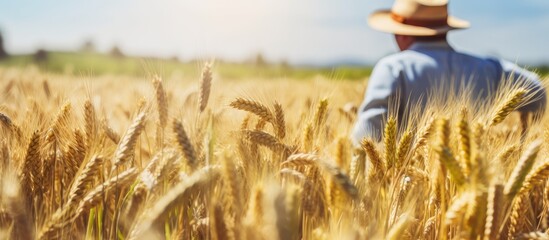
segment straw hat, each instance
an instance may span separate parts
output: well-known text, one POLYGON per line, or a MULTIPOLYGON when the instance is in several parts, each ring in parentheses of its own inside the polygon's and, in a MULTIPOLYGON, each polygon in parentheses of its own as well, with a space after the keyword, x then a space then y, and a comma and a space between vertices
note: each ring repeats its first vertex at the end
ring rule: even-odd
POLYGON ((368 19, 368 24, 373 28, 380 31, 401 35, 422 36, 432 36, 442 34, 455 29, 464 29, 469 27, 469 22, 448 15, 448 0, 396 0, 391 10, 382 10, 372 13, 368 19))

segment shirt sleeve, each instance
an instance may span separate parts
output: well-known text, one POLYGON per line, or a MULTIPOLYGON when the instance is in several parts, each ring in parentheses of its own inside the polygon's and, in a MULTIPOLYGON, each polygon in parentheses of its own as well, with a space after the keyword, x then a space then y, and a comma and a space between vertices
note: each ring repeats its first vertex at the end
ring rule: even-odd
POLYGON ((534 119, 539 119, 544 113, 546 105, 547 98, 546 91, 541 82, 538 76, 534 73, 518 66, 515 64, 504 60, 500 60, 503 72, 503 78, 511 80, 515 83, 528 89, 527 101, 521 106, 517 110, 523 113, 531 113, 534 115, 534 119))
POLYGON ((389 106, 391 99, 397 96, 398 80, 398 72, 392 64, 385 60, 381 60, 374 68, 369 80, 367 88, 363 102, 358 110, 357 121, 354 127, 352 135, 352 139, 355 146, 359 146, 361 140, 365 137, 370 137, 379 142, 381 139, 385 121, 389 110, 389 106))

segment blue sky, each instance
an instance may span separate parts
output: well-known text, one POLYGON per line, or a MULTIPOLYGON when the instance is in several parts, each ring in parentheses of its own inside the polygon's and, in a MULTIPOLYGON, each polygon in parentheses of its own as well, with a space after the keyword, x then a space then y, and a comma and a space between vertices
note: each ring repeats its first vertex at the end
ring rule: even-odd
MULTIPOLYGON (((138 55, 177 56, 182 59, 217 56, 225 59, 240 60, 261 52, 270 60, 286 59, 294 63, 321 63, 349 59, 372 62, 397 50, 391 35, 371 30, 366 23, 367 16, 376 9, 391 7, 393 1, 381 0, 182 0, 96 0, 92 1, 78 0, 1 0, 0 5, 0 28, 4 35, 8 51, 15 53, 31 52, 39 48, 49 48, 67 50, 79 48, 85 39, 91 39, 99 50, 106 51, 116 44, 126 53, 138 55)), ((450 13, 472 22, 472 29, 450 33, 450 41, 456 49, 480 54, 498 56, 526 64, 549 63, 549 54, 547 47, 549 40, 549 0, 454 0, 450 5, 450 13)))

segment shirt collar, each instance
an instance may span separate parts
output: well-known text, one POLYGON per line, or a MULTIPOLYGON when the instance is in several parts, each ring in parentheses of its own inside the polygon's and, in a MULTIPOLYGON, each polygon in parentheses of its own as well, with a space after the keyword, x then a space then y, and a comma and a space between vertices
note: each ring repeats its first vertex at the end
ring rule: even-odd
POLYGON ((444 49, 451 50, 453 49, 449 44, 447 41, 435 41, 431 42, 416 42, 411 45, 408 49, 409 50, 413 50, 432 49, 444 49))

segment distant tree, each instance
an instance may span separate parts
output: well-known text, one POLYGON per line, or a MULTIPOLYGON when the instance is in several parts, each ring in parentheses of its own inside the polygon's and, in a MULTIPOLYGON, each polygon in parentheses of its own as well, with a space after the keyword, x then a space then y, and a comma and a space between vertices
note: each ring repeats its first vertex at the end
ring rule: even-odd
POLYGON ((115 45, 110 51, 110 55, 117 58, 120 58, 125 56, 119 47, 115 45))
POLYGON ((48 54, 46 50, 42 49, 38 49, 35 53, 33 57, 36 62, 43 62, 47 61, 48 57, 48 54))
POLYGON ((291 66, 287 60, 284 59, 279 62, 281 63, 279 63, 281 68, 285 70, 287 70, 291 68, 291 66))
POLYGON ((174 62, 180 62, 179 58, 177 57, 179 56, 173 56, 169 59, 174 62))
POLYGON ((89 39, 85 41, 81 47, 80 51, 83 52, 95 52, 95 45, 92 40, 89 40, 89 39))
POLYGON ((1 32, 0 34, 0 59, 8 57, 8 55, 6 51, 5 51, 3 38, 1 32))
POLYGON ((259 67, 263 67, 267 65, 267 63, 264 57, 261 53, 258 53, 255 57, 254 64, 259 67))

